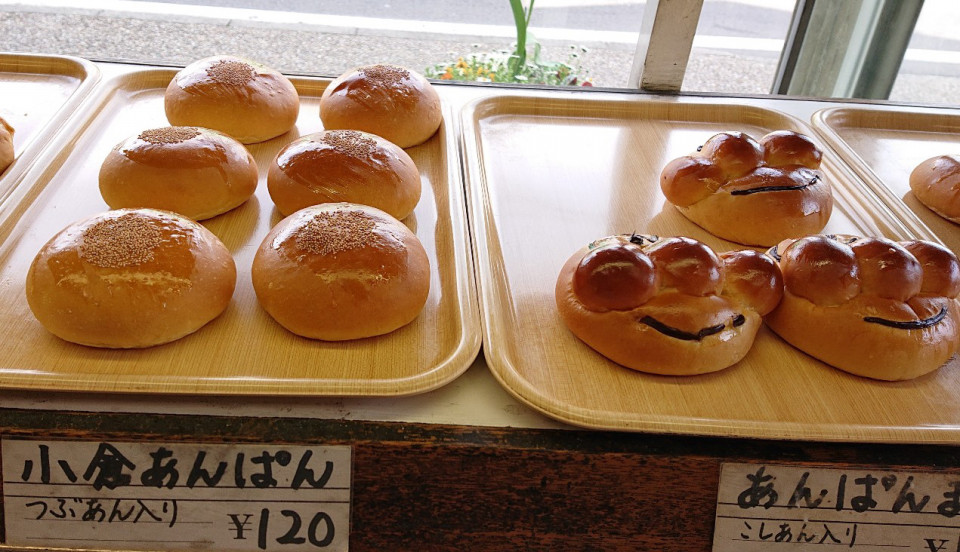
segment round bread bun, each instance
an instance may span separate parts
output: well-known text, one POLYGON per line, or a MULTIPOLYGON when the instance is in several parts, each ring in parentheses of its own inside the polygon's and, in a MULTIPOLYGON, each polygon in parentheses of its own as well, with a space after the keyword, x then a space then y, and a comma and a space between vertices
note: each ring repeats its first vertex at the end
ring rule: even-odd
POLYGON ((236 282, 236 269, 232 256, 216 236, 199 224, 175 213, 148 209, 122 209, 105 212, 71 224, 44 245, 31 264, 26 280, 26 295, 30 308, 40 323, 53 334, 69 342, 103 348, 143 348, 170 342, 196 331, 222 313, 231 299, 236 282))
POLYGON ((221 131, 245 144, 258 143, 281 135, 294 128, 299 111, 299 96, 292 83, 282 74, 260 63, 234 56, 220 55, 195 61, 177 73, 166 88, 164 102, 167 119, 174 126, 197 126, 221 131))
POLYGON ((772 246, 783 240, 820 232, 828 222, 833 206, 832 192, 819 170, 822 153, 808 137, 791 131, 776 131, 765 136, 758 142, 742 132, 726 132, 712 136, 697 154, 673 159, 661 172, 661 188, 667 200, 689 219, 716 236, 746 245, 772 246))
POLYGON ((268 171, 267 184, 270 195, 279 211, 285 216, 303 208, 322 203, 343 202, 363 204, 375 207, 398 219, 404 219, 412 213, 421 196, 421 183, 419 171, 410 156, 400 147, 376 135, 354 130, 330 130, 304 136, 285 146, 275 158, 268 171))
POLYGON ((320 117, 325 129, 353 129, 375 134, 403 148, 415 146, 424 142, 436 133, 442 121, 442 115, 439 96, 427 79, 418 73, 403 67, 384 64, 378 64, 356 68, 338 77, 323 92, 320 102, 320 117))
POLYGON ((787 241, 770 250, 778 258, 785 282, 784 299, 765 319, 771 329, 793 346, 830 365, 856 375, 887 381, 912 379, 936 370, 956 352, 960 338, 960 304, 957 299, 960 288, 960 264, 954 254, 940 245, 923 241, 894 242, 883 238, 865 238, 850 236, 811 236, 787 241))
POLYGON ((919 164, 911 173, 909 180, 910 187, 917 199, 940 216, 956 223, 960 223, 960 156, 954 155, 943 155, 928 159, 919 164))
POLYGON ((782 278, 774 260, 753 250, 729 252, 719 255, 702 243, 689 238, 663 238, 635 235, 621 235, 600 239, 574 253, 561 269, 555 289, 556 304, 561 318, 574 335, 601 354, 620 365, 643 372, 666 375, 694 375, 718 371, 733 365, 746 356, 762 323, 761 317, 777 305, 782 293, 782 278))
POLYGON ((5 169, 11 165, 14 159, 14 149, 13 142, 14 128, 10 125, 2 118, 0 118, 0 173, 6 170, 5 169))
POLYGON ((376 208, 348 203, 327 203, 305 208, 284 219, 269 232, 256 253, 252 267, 252 283, 261 306, 284 328, 303 337, 331 341, 350 340, 389 333, 413 321, 425 306, 430 286, 429 259, 419 239, 401 222, 376 208))
POLYGON ((164 127, 144 131, 123 141, 110 151, 102 164, 99 175, 99 187, 103 198, 112 209, 142 207, 173 211, 195 220, 202 220, 222 214, 244 203, 255 191, 258 181, 258 169, 252 156, 240 142, 216 131, 195 127, 164 127))

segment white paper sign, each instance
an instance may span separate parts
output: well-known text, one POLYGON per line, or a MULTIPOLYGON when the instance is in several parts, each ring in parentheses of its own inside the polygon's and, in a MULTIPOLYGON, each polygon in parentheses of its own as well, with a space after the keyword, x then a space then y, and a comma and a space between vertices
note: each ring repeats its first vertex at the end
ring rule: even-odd
POLYGON ((960 473, 891 471, 880 469, 842 469, 766 464, 724 463, 721 469, 713 548, 714 552, 752 552, 812 550, 960 552, 960 473))
POLYGON ((351 449, 347 446, 326 446, 64 441, 39 441, 3 438, 2 443, 3 498, 6 544, 16 546, 138 550, 299 551, 348 551, 351 487, 351 449))

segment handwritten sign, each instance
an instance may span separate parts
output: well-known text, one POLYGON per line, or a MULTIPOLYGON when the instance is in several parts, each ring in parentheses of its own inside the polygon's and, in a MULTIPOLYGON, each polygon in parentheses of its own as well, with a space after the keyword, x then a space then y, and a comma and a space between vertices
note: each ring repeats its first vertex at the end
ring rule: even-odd
POLYGON ((713 552, 744 552, 781 550, 910 550, 932 552, 960 552, 960 474, 853 469, 849 470, 764 464, 726 463, 721 468, 713 552))
POLYGON ((15 546, 147 550, 186 549, 228 551, 344 551, 348 549, 351 470, 351 448, 346 446, 311 446, 117 442, 2 440, 3 498, 6 544, 15 546))

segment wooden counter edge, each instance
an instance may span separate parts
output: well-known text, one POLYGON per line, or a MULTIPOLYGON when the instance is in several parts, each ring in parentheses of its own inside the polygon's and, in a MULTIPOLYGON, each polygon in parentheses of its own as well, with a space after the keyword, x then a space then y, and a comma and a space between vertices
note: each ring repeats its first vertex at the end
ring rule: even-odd
MULTIPOLYGON (((549 430, 299 418, 67 412, 0 408, 0 436, 7 438, 176 442, 350 445, 354 451, 350 549, 354 551, 379 550, 621 550, 710 551, 721 463, 728 462, 767 463, 960 472, 960 447, 749 440, 575 430, 549 430)), ((0 550, 21 550, 0 545, 0 550)))

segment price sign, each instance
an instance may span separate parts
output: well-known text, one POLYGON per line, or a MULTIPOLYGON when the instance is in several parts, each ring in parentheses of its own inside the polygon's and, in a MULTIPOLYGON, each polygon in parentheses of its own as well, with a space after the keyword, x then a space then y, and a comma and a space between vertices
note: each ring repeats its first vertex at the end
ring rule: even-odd
POLYGON ((713 552, 765 552, 777 550, 792 550, 847 549, 855 551, 908 550, 935 552, 960 552, 960 474, 926 472, 823 468, 756 464, 726 463, 721 470, 713 548, 713 552))
POLYGON ((351 471, 351 448, 346 446, 228 445, 221 444, 61 441, 1 440, 4 519, 8 546, 150 550, 183 549, 229 551, 348 551, 351 471))

